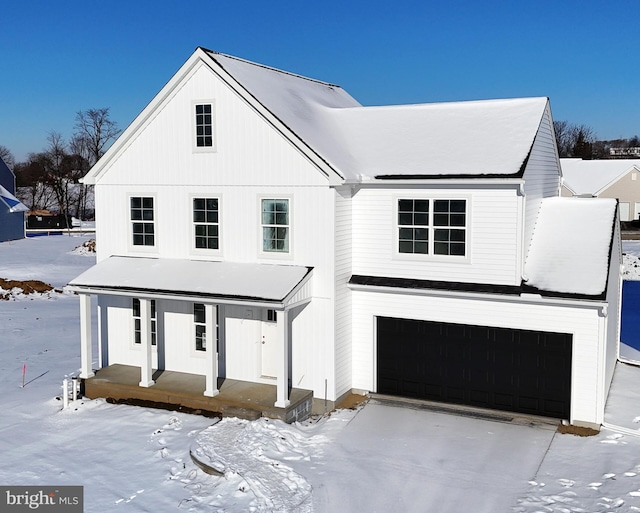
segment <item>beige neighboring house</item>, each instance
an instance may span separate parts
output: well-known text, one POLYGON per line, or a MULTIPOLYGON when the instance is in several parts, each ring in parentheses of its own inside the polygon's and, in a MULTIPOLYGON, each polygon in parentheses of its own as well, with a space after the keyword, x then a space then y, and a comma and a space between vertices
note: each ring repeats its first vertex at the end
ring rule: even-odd
POLYGON ((619 200, 620 220, 625 221, 639 220, 640 214, 640 159, 587 160, 566 158, 560 159, 563 178, 561 189, 561 196, 565 197, 578 196, 590 196, 604 198, 614 198, 619 200))

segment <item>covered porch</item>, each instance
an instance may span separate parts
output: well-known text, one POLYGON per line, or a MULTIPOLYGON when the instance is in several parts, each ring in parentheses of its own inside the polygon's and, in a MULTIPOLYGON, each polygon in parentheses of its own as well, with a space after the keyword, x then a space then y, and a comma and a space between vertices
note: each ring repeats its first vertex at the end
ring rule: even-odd
POLYGON ((145 400, 210 411, 227 410, 253 404, 266 415, 281 418, 300 418, 301 410, 296 410, 308 391, 295 392, 291 388, 291 310, 311 301, 311 268, 298 266, 111 256, 70 282, 69 288, 79 294, 81 335, 81 377, 87 397, 111 397, 115 399, 145 400), (228 351, 235 351, 235 358, 254 358, 255 354, 238 352, 238 338, 228 349, 223 317, 219 319, 220 308, 228 310, 237 306, 272 313, 270 321, 273 327, 270 344, 273 362, 269 376, 227 374, 228 351), (120 298, 119 318, 110 319, 104 308, 99 308, 98 366, 97 375, 93 365, 90 298, 92 294, 104 298, 120 298), (164 311, 161 304, 187 304, 176 311, 164 311), (202 317, 196 318, 195 307, 199 307, 202 317), (118 329, 115 337, 106 327, 118 329))
POLYGON ((191 411, 207 413, 217 413, 224 417, 231 416, 251 420, 261 417, 275 418, 290 422, 306 418, 311 411, 313 392, 294 388, 289 390, 289 404, 285 407, 276 407, 277 387, 273 385, 219 378, 217 385, 219 392, 215 397, 205 396, 206 380, 205 376, 171 371, 157 371, 153 373, 154 387, 139 387, 140 369, 133 366, 114 364, 97 371, 94 376, 83 380, 85 396, 93 399, 100 398, 112 399, 116 402, 126 402, 143 405, 150 402, 154 406, 170 409, 187 409, 191 411))

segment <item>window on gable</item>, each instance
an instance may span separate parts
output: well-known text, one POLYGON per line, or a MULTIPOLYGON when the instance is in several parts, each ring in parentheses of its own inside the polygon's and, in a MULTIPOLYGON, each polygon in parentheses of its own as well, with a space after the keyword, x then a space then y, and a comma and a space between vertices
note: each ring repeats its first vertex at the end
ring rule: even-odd
POLYGON ((399 199, 397 207, 398 253, 409 254, 425 254, 459 256, 466 256, 466 228, 467 224, 466 205, 466 200, 462 199, 399 199))
POLYGON ((193 198, 193 217, 195 237, 195 249, 210 249, 219 250, 219 200, 216 198, 193 198))
POLYGON ((263 247, 263 252, 273 252, 288 253, 290 245, 289 199, 262 199, 261 204, 262 233, 263 247))
MULTIPOLYGON (((140 300, 137 298, 132 298, 132 314, 134 321, 134 343, 141 344, 141 319, 140 300)), ((155 346, 157 342, 156 329, 157 325, 156 320, 156 304, 155 300, 151 300, 151 343, 155 346)))
POLYGON ((208 104, 195 104, 195 119, 196 141, 196 146, 200 148, 213 148, 213 119, 212 104, 206 103, 208 104))
POLYGON ((130 216, 132 224, 133 246, 155 246, 154 213, 154 197, 130 197, 130 216))

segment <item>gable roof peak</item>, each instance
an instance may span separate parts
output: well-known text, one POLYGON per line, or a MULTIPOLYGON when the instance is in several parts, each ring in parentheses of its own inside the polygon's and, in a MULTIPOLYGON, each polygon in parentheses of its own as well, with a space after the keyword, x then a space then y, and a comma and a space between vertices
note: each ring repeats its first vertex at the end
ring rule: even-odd
POLYGON ((341 88, 339 85, 324 81, 312 78, 274 67, 259 63, 250 60, 227 54, 215 50, 211 50, 203 47, 197 47, 201 50, 208 54, 212 58, 221 66, 224 68, 224 66, 220 59, 216 59, 216 56, 218 56, 236 61, 259 68, 304 80, 322 85, 333 88, 341 88))

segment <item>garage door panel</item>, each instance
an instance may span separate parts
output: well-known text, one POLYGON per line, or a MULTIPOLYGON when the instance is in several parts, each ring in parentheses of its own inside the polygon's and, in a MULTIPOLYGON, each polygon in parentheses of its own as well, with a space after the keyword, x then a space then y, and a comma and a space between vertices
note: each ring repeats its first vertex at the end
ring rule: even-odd
POLYGON ((466 404, 564 418, 569 418, 570 398, 572 336, 567 334, 553 333, 380 317, 377 322, 378 368, 378 392, 462 404, 466 404))

